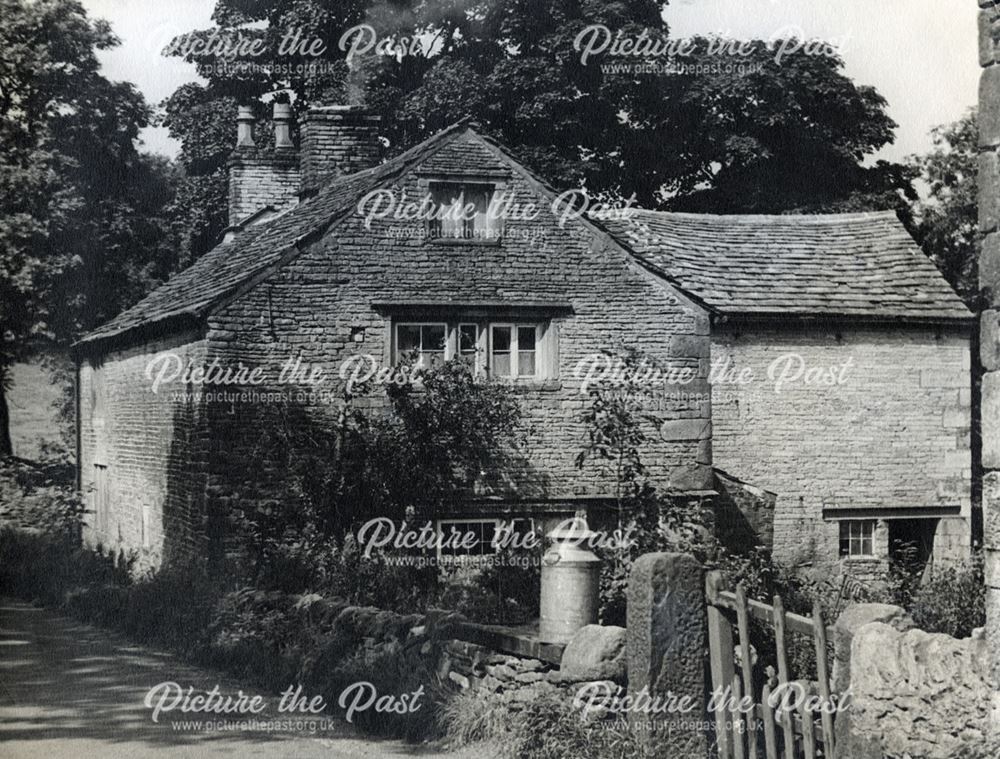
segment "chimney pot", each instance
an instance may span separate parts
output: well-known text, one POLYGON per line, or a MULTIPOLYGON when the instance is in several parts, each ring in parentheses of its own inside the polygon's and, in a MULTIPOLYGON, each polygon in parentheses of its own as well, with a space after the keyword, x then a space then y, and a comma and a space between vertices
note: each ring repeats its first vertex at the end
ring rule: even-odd
POLYGON ((255 147, 253 132, 253 126, 255 119, 252 107, 248 106, 239 106, 237 118, 238 126, 236 147, 255 147))
POLYGON ((276 149, 290 149, 294 148, 291 138, 290 129, 290 125, 292 117, 290 104, 286 103, 274 103, 273 110, 273 116, 275 135, 275 145, 276 149))

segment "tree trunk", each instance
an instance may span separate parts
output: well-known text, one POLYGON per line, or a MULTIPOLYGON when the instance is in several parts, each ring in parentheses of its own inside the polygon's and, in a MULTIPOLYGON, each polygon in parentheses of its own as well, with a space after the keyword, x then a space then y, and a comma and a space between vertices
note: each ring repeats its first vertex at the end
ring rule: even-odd
POLYGON ((10 433, 10 418, 4 385, 1 377, 0 380, 0 457, 10 456, 13 455, 13 448, 10 433))

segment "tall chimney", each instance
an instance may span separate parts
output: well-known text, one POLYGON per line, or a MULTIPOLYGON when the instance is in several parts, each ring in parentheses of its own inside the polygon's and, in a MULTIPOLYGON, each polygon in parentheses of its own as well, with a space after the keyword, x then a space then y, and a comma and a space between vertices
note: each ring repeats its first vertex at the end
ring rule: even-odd
POLYGON ((311 108, 303 117, 300 124, 301 173, 302 178, 301 195, 308 195, 316 192, 324 181, 360 171, 376 165, 380 161, 381 145, 378 136, 380 117, 368 113, 359 106, 335 105, 311 108))
POLYGON ((254 114, 251 106, 240 106, 238 113, 237 144, 229 160, 229 223, 232 228, 268 207, 278 212, 297 203, 300 184, 299 160, 290 135, 291 109, 288 103, 274 103, 273 118, 275 146, 272 150, 256 146, 253 133, 254 114))

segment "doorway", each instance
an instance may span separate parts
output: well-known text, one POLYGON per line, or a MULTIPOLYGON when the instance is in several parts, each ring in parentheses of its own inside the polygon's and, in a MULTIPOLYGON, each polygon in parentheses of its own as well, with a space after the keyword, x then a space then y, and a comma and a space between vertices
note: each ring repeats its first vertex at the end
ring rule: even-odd
POLYGON ((925 577, 932 559, 934 538, 939 518, 908 518, 888 520, 889 534, 889 557, 891 565, 921 578, 925 577))

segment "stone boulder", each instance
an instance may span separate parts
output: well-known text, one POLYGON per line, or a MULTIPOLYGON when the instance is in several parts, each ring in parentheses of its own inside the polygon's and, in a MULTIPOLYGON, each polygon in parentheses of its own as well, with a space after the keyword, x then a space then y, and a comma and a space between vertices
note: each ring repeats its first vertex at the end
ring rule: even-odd
POLYGON ((613 626, 587 625, 577 631, 567 645, 562 656, 559 670, 550 674, 549 681, 559 683, 573 683, 598 680, 609 680, 623 684, 626 678, 627 665, 625 652, 626 634, 625 628, 613 626))

